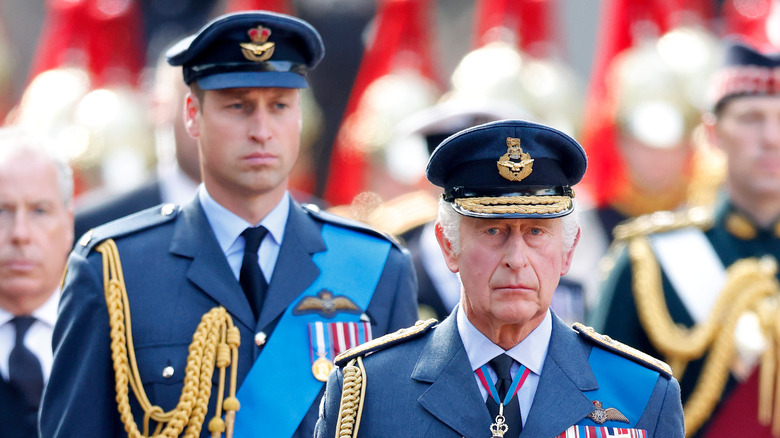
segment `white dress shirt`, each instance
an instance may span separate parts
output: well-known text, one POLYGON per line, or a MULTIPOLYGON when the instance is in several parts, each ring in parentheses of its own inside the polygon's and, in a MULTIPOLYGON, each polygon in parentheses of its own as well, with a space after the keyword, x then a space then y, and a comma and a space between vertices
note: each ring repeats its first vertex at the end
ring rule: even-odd
POLYGON ((258 224, 251 224, 220 205, 209 195, 204 185, 201 185, 198 192, 199 199, 206 217, 229 264, 237 281, 239 280, 245 242, 241 234, 246 228, 262 225, 268 229, 268 233, 261 243, 258 253, 260 267, 269 285, 279 253, 289 213, 290 204, 289 193, 286 192, 279 204, 258 224))
MULTIPOLYGON (((460 304, 457 308, 457 324, 458 330, 468 356, 475 380, 485 401, 488 396, 487 390, 483 387, 475 371, 497 356, 505 353, 515 360, 510 372, 513 379, 522 364, 531 371, 517 394, 523 421, 525 423, 533 401, 547 353, 552 331, 552 318, 549 308, 541 324, 534 330, 521 342, 507 351, 495 344, 484 335, 469 321, 460 304)), ((497 377, 494 370, 488 365, 489 374, 495 383, 497 377)))

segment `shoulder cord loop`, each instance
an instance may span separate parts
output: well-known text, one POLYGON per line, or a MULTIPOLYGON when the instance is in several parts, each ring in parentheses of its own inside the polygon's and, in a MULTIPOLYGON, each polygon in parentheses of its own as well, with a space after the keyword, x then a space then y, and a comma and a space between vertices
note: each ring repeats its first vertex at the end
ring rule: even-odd
POLYGON ((132 336, 129 302, 117 246, 111 238, 95 248, 102 255, 105 294, 109 317, 112 358, 115 373, 118 410, 126 432, 130 438, 153 437, 178 437, 186 427, 185 437, 195 438, 199 436, 207 412, 212 386, 212 377, 215 364, 219 369, 219 385, 215 414, 208 426, 213 438, 220 437, 224 431, 227 437, 232 437, 235 413, 240 407, 236 394, 238 348, 241 336, 224 307, 216 307, 204 314, 193 336, 193 340, 189 347, 182 394, 176 407, 165 413, 160 406, 152 405, 144 390, 135 355, 132 336), (139 430, 131 411, 128 390, 128 383, 145 414, 143 421, 143 435, 139 430), (223 400, 225 389, 226 369, 231 366, 229 397, 223 400), (148 434, 150 420, 157 422, 153 435, 148 434), (225 421, 221 418, 223 408, 226 412, 225 421))
POLYGON ((777 268, 776 263, 763 259, 749 258, 737 261, 726 269, 726 283, 719 295, 709 318, 705 321, 689 329, 675 323, 670 316, 664 296, 660 267, 646 237, 636 237, 630 241, 628 249, 633 268, 633 287, 639 319, 653 345, 666 358, 680 379, 688 362, 699 358, 709 352, 695 387, 684 407, 686 430, 686 436, 692 436, 710 416, 726 385, 735 351, 734 333, 739 318, 750 311, 758 315, 768 348, 762 354, 759 390, 759 420, 763 425, 773 423, 773 436, 780 437, 780 384, 777 353, 780 349, 780 307, 777 302, 780 297, 780 286, 775 277, 777 268), (776 399, 774 413, 772 413, 773 393, 776 399))
POLYGON ((343 369, 343 380, 344 378, 341 400, 336 427, 336 434, 335 438, 357 438, 364 402, 367 379, 361 356, 351 360, 343 369))

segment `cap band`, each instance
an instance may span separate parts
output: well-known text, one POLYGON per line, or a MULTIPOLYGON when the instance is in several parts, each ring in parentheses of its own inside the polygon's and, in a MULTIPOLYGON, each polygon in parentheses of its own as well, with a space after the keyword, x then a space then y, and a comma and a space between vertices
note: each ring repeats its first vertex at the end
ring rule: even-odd
POLYGON ((249 72, 271 72, 294 73, 304 77, 308 74, 308 70, 305 65, 286 61, 263 61, 265 62, 242 63, 232 63, 204 64, 185 67, 183 70, 184 80, 188 84, 203 77, 213 75, 224 73, 249 72))
POLYGON ((716 104, 727 97, 742 95, 775 94, 780 93, 780 67, 746 66, 734 67, 724 69, 715 75, 713 81, 712 101, 716 104))
POLYGON ((545 186, 526 186, 521 188, 508 186, 504 187, 490 187, 486 188, 457 186, 445 190, 443 197, 445 201, 451 202, 456 199, 463 198, 499 198, 503 197, 510 198, 540 196, 557 196, 574 197, 574 193, 570 186, 557 186, 553 187, 545 186))

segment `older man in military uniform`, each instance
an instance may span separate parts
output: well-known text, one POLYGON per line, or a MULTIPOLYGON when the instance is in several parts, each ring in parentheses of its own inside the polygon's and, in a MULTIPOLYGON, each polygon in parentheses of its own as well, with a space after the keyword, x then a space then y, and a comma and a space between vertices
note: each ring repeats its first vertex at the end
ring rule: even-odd
POLYGON ((438 325, 432 320, 356 348, 336 358, 338 367, 329 379, 316 431, 316 437, 349 436, 521 437, 628 436, 657 437, 683 437, 684 431, 678 384, 665 364, 580 325, 569 328, 548 308, 559 280, 568 269, 580 232, 572 200, 572 188, 583 176, 586 166, 585 152, 572 138, 552 128, 524 121, 504 120, 466 129, 442 142, 430 157, 427 179, 444 189, 436 226, 436 236, 449 269, 459 273, 462 284, 461 302, 452 314, 438 325))
POLYGON ((780 436, 780 419, 777 396, 778 286, 776 261, 780 254, 780 60, 780 54, 767 55, 740 41, 730 41, 727 46, 725 64, 714 76, 712 111, 705 119, 709 140, 724 153, 728 167, 726 188, 714 206, 677 213, 659 213, 626 223, 616 229, 616 244, 611 251, 613 267, 603 285, 603 303, 592 317, 594 327, 617 339, 664 358, 670 363, 680 381, 688 435, 697 437, 780 436))
POLYGON ((409 254, 379 233, 294 202, 288 192, 288 177, 300 149, 301 112, 299 89, 307 86, 305 76, 323 57, 323 44, 317 31, 306 22, 285 15, 254 11, 221 16, 170 49, 168 63, 182 66, 184 79, 191 89, 185 104, 186 129, 198 142, 203 183, 193 201, 183 206, 163 205, 95 229, 82 238, 70 258, 53 342, 55 358, 48 389, 44 395, 40 426, 43 437, 57 437, 143 435, 204 436, 222 432, 236 436, 312 436, 318 402, 334 356, 373 337, 412 324, 416 319, 415 277, 409 254))

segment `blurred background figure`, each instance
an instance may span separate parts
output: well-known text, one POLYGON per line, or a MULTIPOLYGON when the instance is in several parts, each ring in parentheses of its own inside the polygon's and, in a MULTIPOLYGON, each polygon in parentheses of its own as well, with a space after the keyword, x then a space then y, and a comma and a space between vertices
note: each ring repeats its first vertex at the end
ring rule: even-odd
POLYGON ((200 166, 196 141, 188 134, 184 126, 184 97, 189 91, 183 81, 180 69, 171 67, 163 59, 157 64, 154 74, 154 82, 149 93, 151 97, 151 115, 153 123, 157 162, 156 175, 134 189, 114 197, 107 196, 103 193, 96 194, 81 202, 76 212, 75 225, 76 236, 80 236, 92 228, 110 221, 162 203, 184 204, 193 197, 200 182, 200 166))
POLYGON ((723 177, 722 171, 703 139, 700 126, 701 115, 705 109, 707 79, 720 59, 717 38, 709 29, 716 5, 709 1, 682 2, 610 0, 603 2, 596 63, 591 74, 581 142, 588 153, 590 166, 577 200, 586 208, 582 215, 583 229, 588 229, 572 264, 570 275, 580 278, 585 283, 586 309, 593 309, 598 299, 599 263, 611 243, 614 226, 626 219, 660 210, 673 210, 687 205, 709 202, 723 177))
POLYGON ((73 244, 73 183, 71 170, 65 158, 48 143, 18 127, 0 127, 0 377, 0 436, 7 438, 26 438, 37 436, 37 415, 42 391, 50 373, 53 357, 51 347, 52 331, 56 319, 60 285, 67 255, 73 244))

